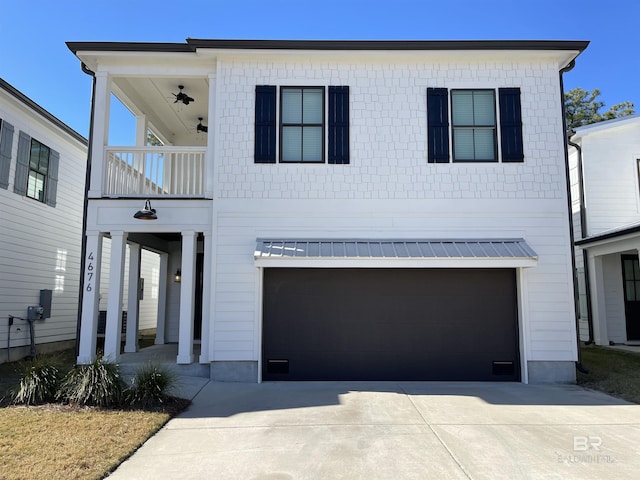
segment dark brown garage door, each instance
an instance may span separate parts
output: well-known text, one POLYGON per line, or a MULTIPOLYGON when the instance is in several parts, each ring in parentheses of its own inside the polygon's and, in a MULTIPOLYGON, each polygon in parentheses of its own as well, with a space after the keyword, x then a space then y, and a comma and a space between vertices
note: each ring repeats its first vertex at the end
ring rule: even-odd
POLYGON ((447 380, 516 381, 520 379, 517 320, 515 271, 511 269, 289 269, 272 268, 264 270, 263 324, 263 380, 447 380))

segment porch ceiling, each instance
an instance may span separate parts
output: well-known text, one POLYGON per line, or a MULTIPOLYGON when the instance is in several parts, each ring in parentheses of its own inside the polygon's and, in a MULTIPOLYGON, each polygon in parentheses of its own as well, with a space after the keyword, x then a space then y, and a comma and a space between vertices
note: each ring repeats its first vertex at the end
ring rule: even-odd
POLYGON ((208 126, 209 83, 207 78, 149 77, 115 77, 113 81, 113 92, 120 101, 135 115, 145 115, 152 130, 166 143, 178 146, 206 146, 206 134, 196 132, 199 117, 203 118, 202 124, 208 126), (175 103, 175 96, 179 91, 178 85, 183 85, 185 93, 195 100, 188 105, 180 102, 175 103))

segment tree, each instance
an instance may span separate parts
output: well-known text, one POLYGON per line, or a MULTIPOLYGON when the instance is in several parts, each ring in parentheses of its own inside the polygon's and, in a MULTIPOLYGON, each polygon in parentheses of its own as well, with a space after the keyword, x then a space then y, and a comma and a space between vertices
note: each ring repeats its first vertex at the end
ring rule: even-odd
POLYGON ((630 115, 634 115, 634 103, 627 101, 614 105, 606 112, 600 114, 600 109, 604 107, 605 103, 597 99, 601 93, 597 88, 589 92, 579 87, 564 93, 567 128, 576 128, 581 126, 630 115))

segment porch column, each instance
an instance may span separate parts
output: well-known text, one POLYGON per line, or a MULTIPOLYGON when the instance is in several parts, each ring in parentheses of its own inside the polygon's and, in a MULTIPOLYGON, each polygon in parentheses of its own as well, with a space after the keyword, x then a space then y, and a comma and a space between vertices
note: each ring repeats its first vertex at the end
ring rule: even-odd
POLYGON ((188 364, 193 363, 193 330, 195 291, 196 249, 197 236, 195 232, 191 231, 189 232, 182 232, 182 254, 181 273, 182 277, 180 285, 180 309, 179 326, 178 349, 177 364, 188 364))
POLYGON ((165 344, 166 315, 167 282, 168 264, 168 253, 160 253, 159 282, 158 294, 157 315, 156 332, 155 345, 165 344))
POLYGON ((104 150, 108 140, 108 133, 110 109, 111 80, 106 72, 96 72, 94 111, 93 118, 94 124, 91 149, 92 163, 90 186, 88 194, 89 198, 100 198, 102 193, 104 161, 104 150))
POLYGON ((105 361, 116 362, 120 356, 121 336, 121 328, 123 292, 124 265, 125 261, 127 233, 120 231, 111 231, 111 254, 110 263, 109 296, 107 306, 107 314, 105 332, 105 336, 104 355, 105 361))
POLYGON ((99 311, 100 276, 103 239, 103 234, 100 232, 87 232, 86 254, 85 259, 83 293, 79 344, 77 362, 79 364, 88 364, 93 362, 96 358, 97 330, 99 311))
POLYGON ((597 345, 609 345, 607 328, 606 315, 605 284, 604 279, 603 260, 603 256, 596 256, 589 252, 588 254, 589 270, 589 279, 591 287, 591 293, 592 313, 593 317, 592 322, 594 334, 594 340, 597 345))
POLYGON ((136 114, 136 146, 141 147, 145 147, 147 142, 147 124, 146 115, 140 114, 136 114))
POLYGON ((212 285, 213 267, 213 234, 206 232, 204 237, 203 281, 202 310, 201 347, 199 363, 209 363, 211 359, 209 346, 211 341, 210 338, 212 315, 213 299, 212 285))
POLYGON ((124 351, 130 353, 138 351, 139 304, 140 282, 141 248, 139 244, 132 242, 129 246, 129 266, 127 316, 126 341, 124 351))

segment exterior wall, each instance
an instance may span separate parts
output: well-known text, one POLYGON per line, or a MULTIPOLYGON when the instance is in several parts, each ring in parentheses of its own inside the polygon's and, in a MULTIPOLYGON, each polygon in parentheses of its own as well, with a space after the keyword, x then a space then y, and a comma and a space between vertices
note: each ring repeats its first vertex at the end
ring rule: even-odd
POLYGON ((215 204, 217 226, 214 291, 214 322, 211 335, 213 361, 258 360, 260 348, 260 278, 252 257, 256 237, 301 238, 309 237, 374 238, 449 238, 524 237, 539 255, 539 266, 525 270, 523 335, 526 340, 522 356, 530 361, 576 361, 571 260, 557 66, 549 64, 518 64, 516 59, 503 63, 477 61, 470 57, 455 62, 391 64, 391 60, 376 62, 287 62, 231 59, 219 61, 219 118, 223 120, 218 127, 217 200, 215 204), (253 164, 254 89, 258 84, 283 85, 348 85, 350 89, 350 135, 351 157, 350 165, 253 164), (469 87, 496 88, 505 86, 521 88, 525 161, 521 164, 428 164, 426 146, 426 87, 464 88, 469 87))
POLYGON ((640 122, 627 124, 618 122, 609 128, 587 134, 582 139, 586 209, 588 217, 587 222, 588 235, 592 235, 623 226, 640 222, 640 195, 638 169, 637 163, 640 158, 640 122))
MULTIPOLYGON (((0 189, 0 319, 0 362, 7 361, 7 343, 9 332, 11 348, 30 345, 28 323, 16 319, 10 331, 6 320, 9 315, 27 317, 27 306, 38 305, 40 289, 52 289, 52 306, 50 319, 35 321, 35 339, 37 352, 52 348, 43 345, 61 342, 66 348, 76 337, 82 229, 83 204, 86 156, 86 145, 49 121, 37 112, 0 88, 0 119, 13 125, 14 129, 8 189, 0 189), (56 206, 52 207, 33 199, 13 193, 18 140, 20 130, 60 153, 56 206)), ((11 361, 29 353, 27 348, 11 354, 11 361)))

